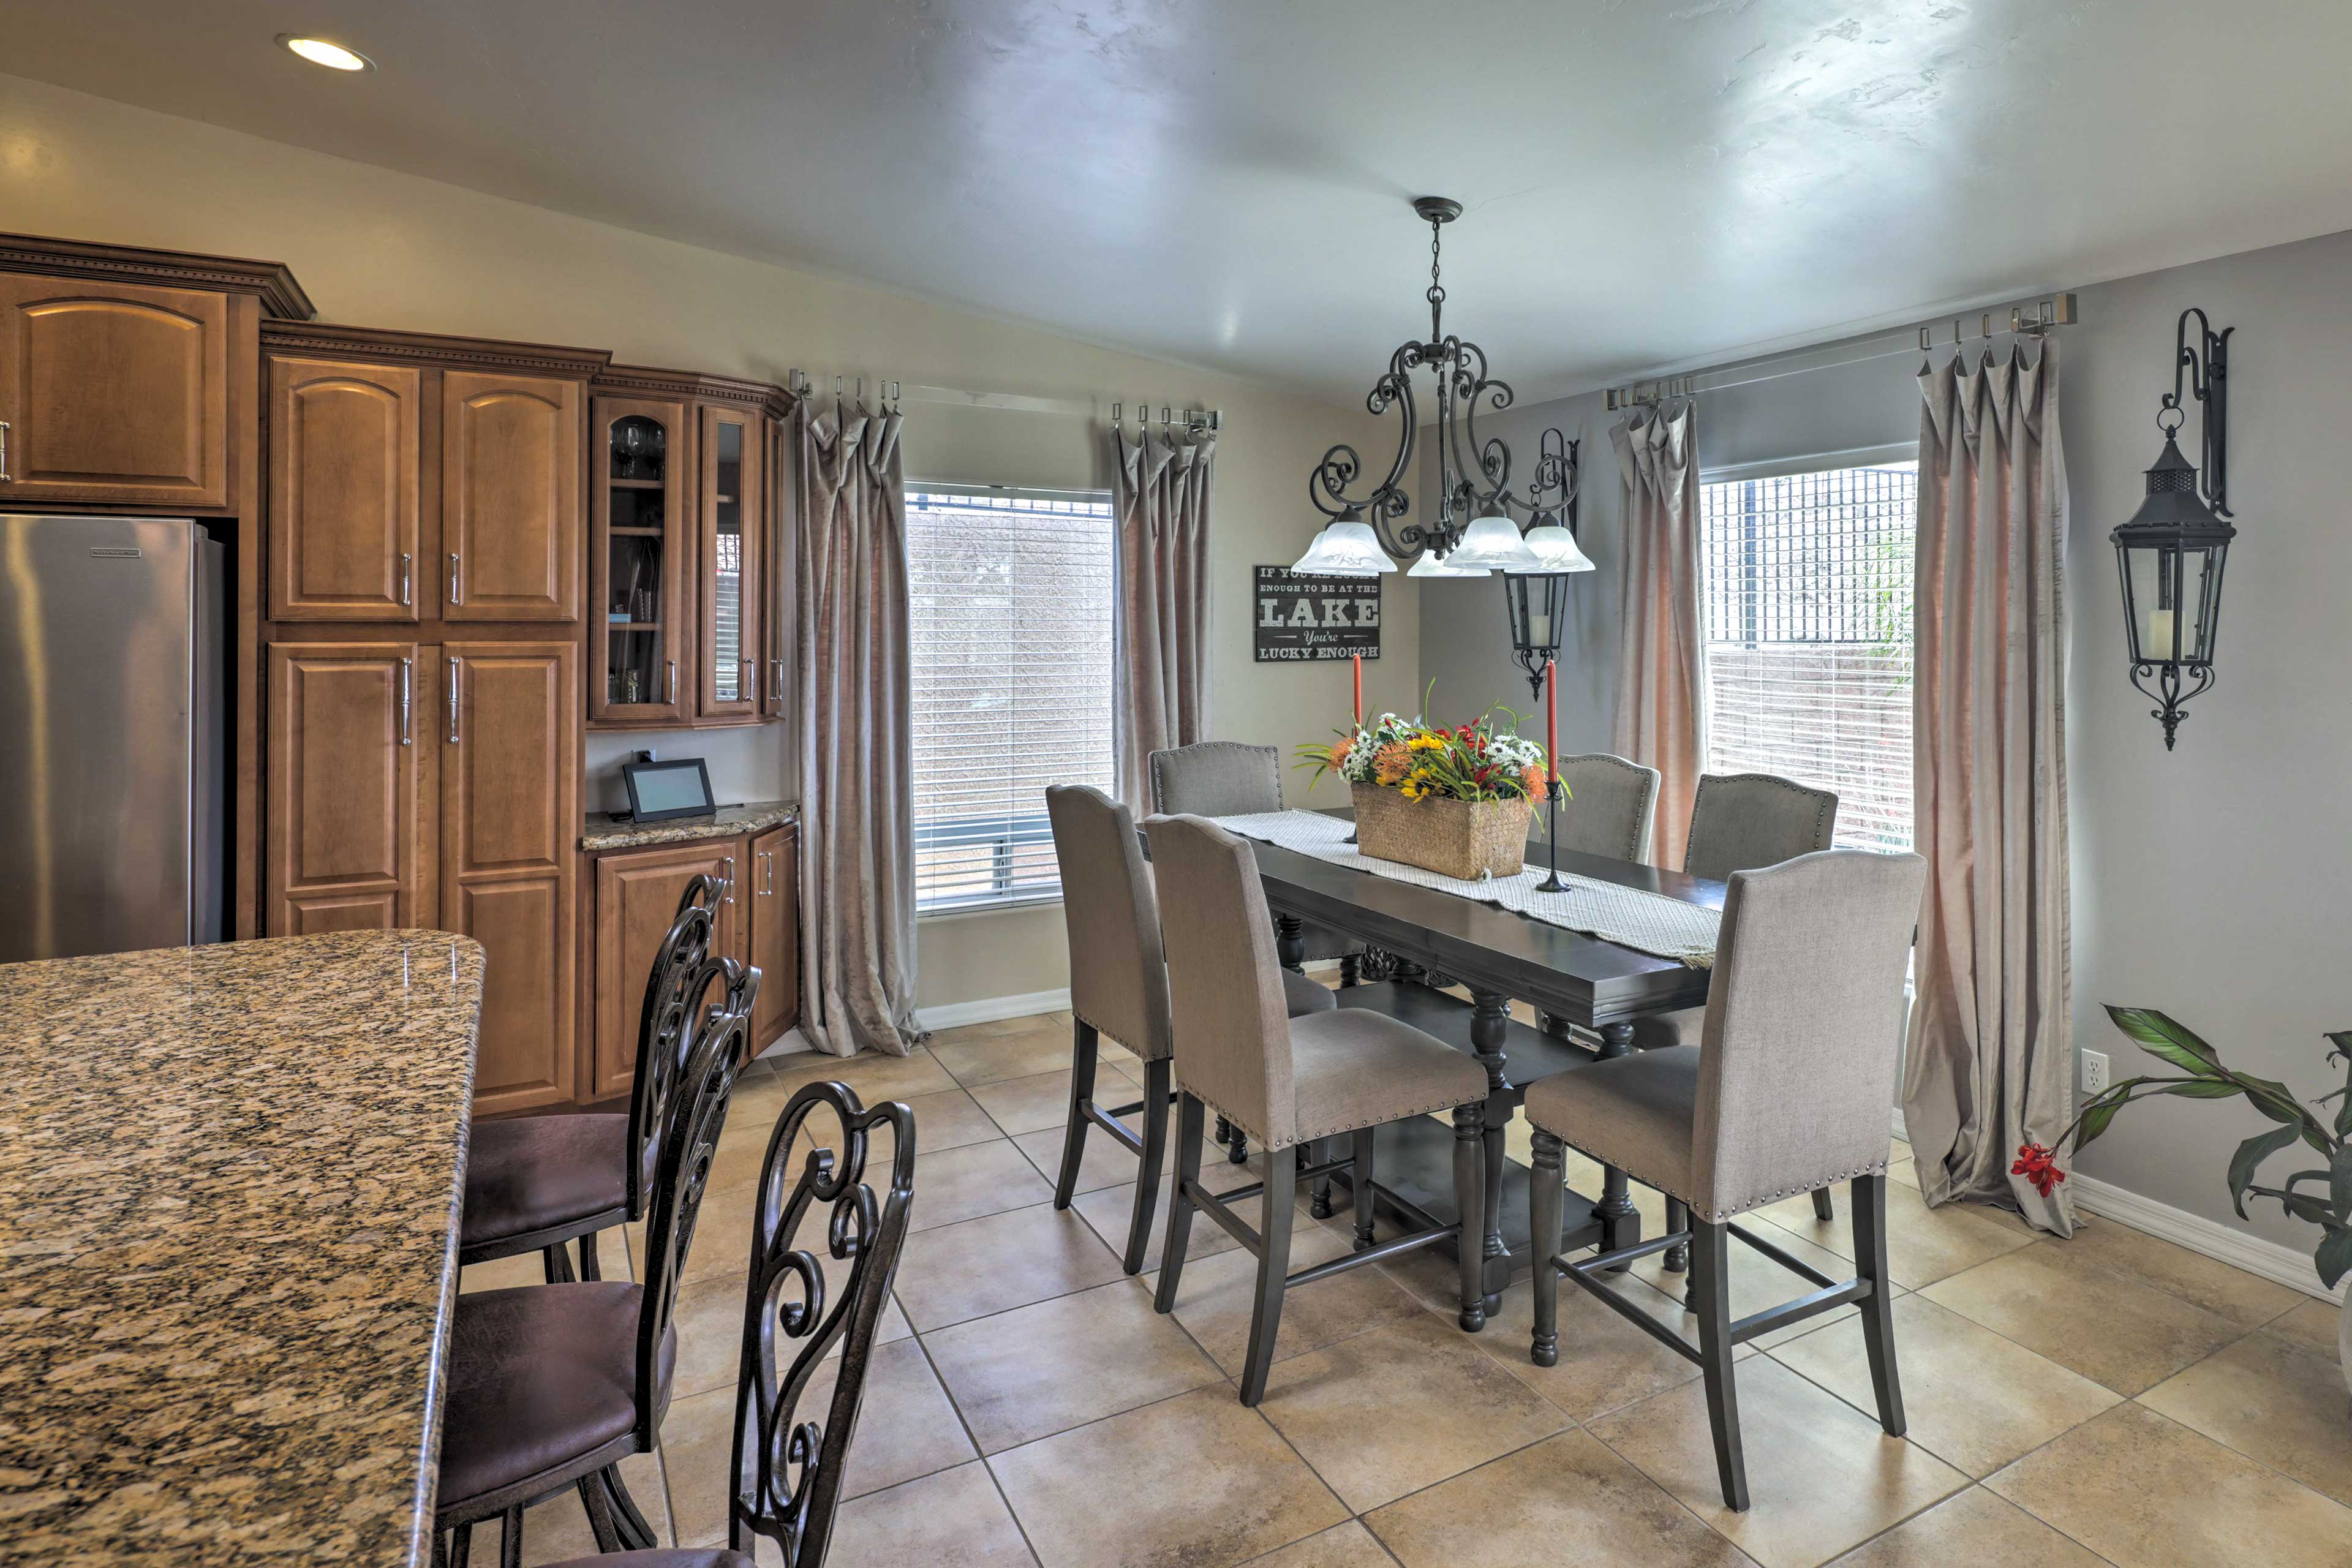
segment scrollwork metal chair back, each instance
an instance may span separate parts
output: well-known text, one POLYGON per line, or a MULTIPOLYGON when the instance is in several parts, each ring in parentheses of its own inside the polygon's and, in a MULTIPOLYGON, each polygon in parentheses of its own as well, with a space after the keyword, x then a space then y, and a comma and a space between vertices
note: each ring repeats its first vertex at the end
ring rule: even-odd
POLYGON ((770 1140, 757 1195, 731 1468, 730 1547, 748 1555, 755 1534, 778 1543, 790 1568, 820 1568, 827 1552, 876 1333, 906 1237, 913 1194, 916 1129, 911 1110, 895 1101, 869 1109, 844 1084, 818 1081, 793 1095, 770 1140), (829 1301, 825 1267, 813 1251, 794 1246, 801 1221, 821 1205, 826 1211, 824 1245, 831 1260, 849 1262, 845 1286, 829 1301), (824 1422, 796 1419, 799 1402, 815 1371, 837 1342, 843 1353, 824 1422), (840 1122, 839 1149, 812 1148, 794 1179, 791 1158, 805 1122, 822 1107, 840 1122), (887 1124, 895 1144, 887 1189, 879 1200, 866 1178, 870 1133, 887 1124))
POLYGON ((709 960, 695 973, 682 993, 688 1016, 698 1018, 662 1142, 647 1220, 635 1372, 640 1442, 649 1449, 656 1439, 667 1393, 663 1353, 704 1190, 726 1120, 761 976, 727 957, 709 960), (724 985, 722 998, 714 1005, 705 1005, 713 984, 724 985))
POLYGON ((630 1112, 627 1211, 632 1221, 643 1221, 655 1175, 661 1136, 694 1037, 686 993, 709 962, 717 905, 724 889, 719 879, 698 874, 683 889, 676 915, 651 967, 644 999, 630 1112))

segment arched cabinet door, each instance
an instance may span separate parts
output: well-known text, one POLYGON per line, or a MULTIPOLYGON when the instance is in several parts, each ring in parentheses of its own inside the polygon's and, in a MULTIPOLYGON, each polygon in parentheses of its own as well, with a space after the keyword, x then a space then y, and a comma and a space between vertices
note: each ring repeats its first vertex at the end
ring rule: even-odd
POLYGON ((271 616, 280 621, 418 621, 419 572, 431 573, 431 563, 420 561, 420 373, 413 368, 278 357, 268 362, 269 582, 271 616))
POLYGON ((436 564, 441 618, 450 622, 573 622, 579 616, 583 524, 581 502, 585 405, 581 383, 552 378, 451 371, 442 377, 442 558, 436 564))
POLYGON ((0 506, 91 504, 222 510, 229 503, 229 299, 226 294, 27 275, 0 276, 0 506))

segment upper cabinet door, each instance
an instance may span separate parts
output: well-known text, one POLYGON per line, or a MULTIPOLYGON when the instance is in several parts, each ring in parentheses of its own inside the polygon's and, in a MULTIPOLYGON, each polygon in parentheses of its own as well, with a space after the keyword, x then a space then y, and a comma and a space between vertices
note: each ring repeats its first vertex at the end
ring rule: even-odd
POLYGON ((438 575, 443 620, 457 622, 572 622, 579 617, 583 388, 576 381, 452 371, 443 376, 442 554, 438 575))
POLYGON ((762 557, 765 638, 761 713, 770 718, 782 718, 785 713, 789 663, 794 655, 793 561, 797 547, 798 490, 795 417, 772 423, 768 448, 770 458, 766 491, 769 511, 762 557))
POLYGON ((430 658, 414 643, 274 645, 268 650, 268 715, 264 934, 274 937, 361 930, 388 930, 430 923, 435 916, 422 897, 429 869, 421 853, 420 784, 433 722, 430 658))
POLYGON ((693 548, 694 445, 688 408, 681 402, 599 396, 593 400, 593 562, 589 717, 600 724, 635 725, 686 721, 695 714, 694 642, 688 631, 693 548))
POLYGON ((220 509, 229 502, 230 300, 225 294, 12 274, 0 280, 0 505, 68 503, 220 509))
POLYGON ((269 543, 271 616, 278 620, 416 622, 418 594, 421 373, 414 369, 299 359, 274 359, 269 364, 269 543))
POLYGON ((699 436, 698 539, 699 589, 698 712, 706 719, 759 714, 763 679, 761 564, 766 535, 764 418, 758 412, 709 405, 701 410, 699 436))

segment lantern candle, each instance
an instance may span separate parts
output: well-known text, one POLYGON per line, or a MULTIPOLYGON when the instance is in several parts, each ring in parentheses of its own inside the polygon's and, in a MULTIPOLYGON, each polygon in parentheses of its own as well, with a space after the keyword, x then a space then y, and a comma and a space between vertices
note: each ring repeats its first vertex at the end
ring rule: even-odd
POLYGON ((2170 609, 2152 609, 2147 612, 2142 648, 2147 658, 2158 661, 2175 660, 2176 612, 2170 609))

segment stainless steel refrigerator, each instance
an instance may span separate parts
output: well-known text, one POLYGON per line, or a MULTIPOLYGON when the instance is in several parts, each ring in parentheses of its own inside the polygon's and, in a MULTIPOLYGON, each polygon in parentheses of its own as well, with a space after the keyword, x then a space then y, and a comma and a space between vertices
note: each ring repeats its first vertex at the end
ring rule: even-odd
POLYGON ((0 515, 0 963, 217 942, 223 934, 225 796, 226 549, 190 520, 0 515))

